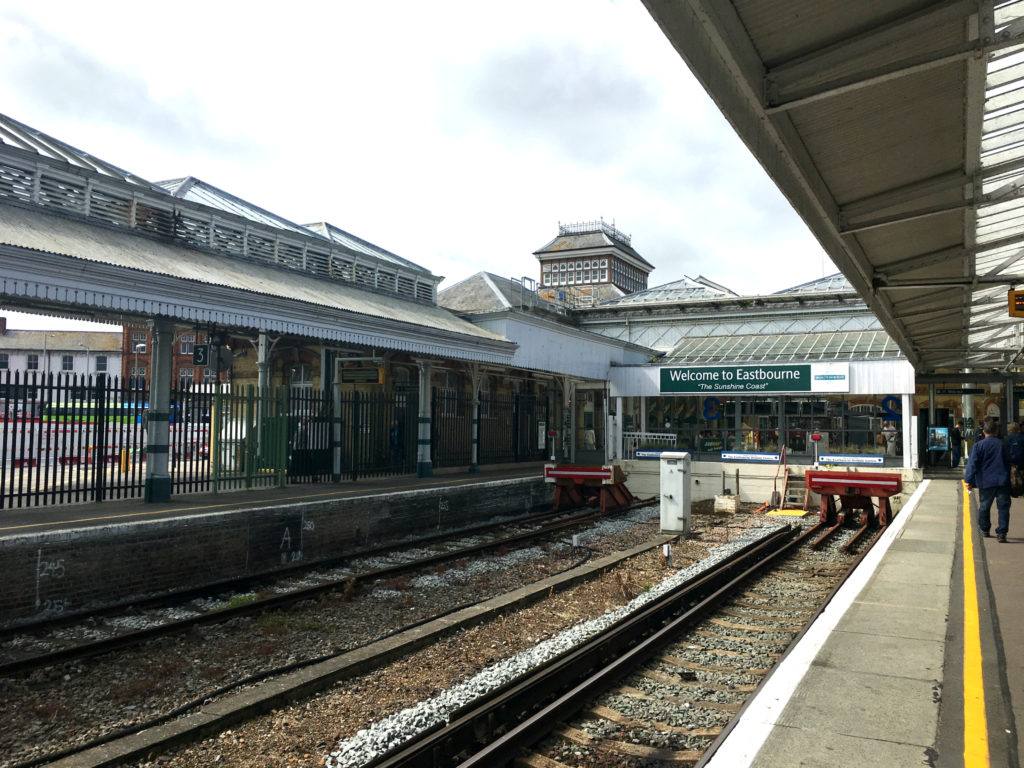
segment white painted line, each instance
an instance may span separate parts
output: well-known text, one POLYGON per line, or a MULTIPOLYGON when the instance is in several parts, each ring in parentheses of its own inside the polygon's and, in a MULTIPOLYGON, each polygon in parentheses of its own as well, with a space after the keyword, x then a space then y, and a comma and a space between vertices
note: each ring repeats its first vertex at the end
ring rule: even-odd
POLYGON ((931 480, 924 480, 856 570, 838 591, 832 600, 750 703, 739 722, 713 756, 706 764, 706 768, 746 768, 750 766, 778 721, 793 694, 831 633, 874 574, 883 557, 911 518, 931 480))

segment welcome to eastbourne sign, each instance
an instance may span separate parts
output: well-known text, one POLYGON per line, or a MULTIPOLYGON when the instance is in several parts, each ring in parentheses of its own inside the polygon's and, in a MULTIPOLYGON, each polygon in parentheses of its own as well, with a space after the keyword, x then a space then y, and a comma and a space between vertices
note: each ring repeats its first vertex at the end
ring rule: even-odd
POLYGON ((817 363, 781 365, 748 365, 689 367, 661 367, 660 372, 660 391, 665 394, 685 393, 690 394, 745 393, 783 392, 794 393, 808 392, 837 393, 849 393, 849 363, 817 363))

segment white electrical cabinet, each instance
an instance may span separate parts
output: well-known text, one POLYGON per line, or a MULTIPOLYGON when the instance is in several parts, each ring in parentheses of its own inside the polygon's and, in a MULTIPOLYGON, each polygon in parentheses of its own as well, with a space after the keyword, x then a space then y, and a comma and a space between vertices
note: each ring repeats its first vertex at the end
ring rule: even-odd
POLYGON ((660 511, 661 531, 667 533, 689 535, 691 528, 691 458, 688 452, 663 451, 660 457, 660 494, 661 498, 660 511))

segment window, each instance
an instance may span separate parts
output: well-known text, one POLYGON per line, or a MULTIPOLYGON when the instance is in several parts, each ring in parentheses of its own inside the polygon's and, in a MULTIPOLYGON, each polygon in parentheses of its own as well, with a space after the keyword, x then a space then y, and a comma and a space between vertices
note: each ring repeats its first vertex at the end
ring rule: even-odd
POLYGON ((460 397, 460 386, 458 374, 451 372, 445 372, 442 377, 442 386, 439 391, 439 412, 443 415, 451 416, 458 413, 458 406, 460 397))
POLYGON ((129 389, 143 389, 145 386, 146 370, 146 366, 139 366, 130 368, 131 373, 128 385, 129 389))
POLYGON ((542 265, 542 271, 545 273, 550 273, 551 271, 551 265, 548 263, 546 263, 542 265))
POLYGON ((69 354, 63 354, 61 360, 61 365, 62 371, 74 371, 74 363, 73 356, 69 354))
POLYGON ((27 356, 27 362, 26 364, 27 370, 39 370, 39 355, 35 353, 29 353, 27 356))
POLYGON ((291 368, 290 385, 291 391, 293 395, 302 396, 309 396, 312 392, 312 371, 311 366, 304 364, 299 364, 291 368))
POLYGON ((606 282, 608 278, 608 273, 607 269, 601 269, 600 272, 600 279, 602 282, 606 282))
POLYGON ((104 355, 100 355, 95 358, 95 372, 107 372, 107 356, 104 355))
POLYGON ((194 380, 194 368, 190 367, 184 367, 179 370, 179 383, 181 389, 190 389, 194 380))
POLYGON ((204 381, 208 381, 213 380, 214 374, 213 370, 209 368, 204 368, 203 375, 204 381))
POLYGON ((552 281, 551 275, 552 274, 548 273, 543 276, 543 283, 546 287, 547 286, 551 285, 551 279, 552 281))
POLYGON ((192 355, 194 350, 195 338, 195 334, 190 334, 181 336, 180 341, 180 354, 187 355, 192 355))
POLYGON ((8 353, 0 353, 0 370, 7 370, 9 367, 9 357, 8 353))
POLYGON ((483 376, 480 383, 479 402, 479 418, 491 418, 491 403, 492 397, 490 381, 490 377, 483 376))
POLYGON ((147 340, 147 334, 144 332, 134 332, 132 335, 132 339, 133 343, 145 343, 147 340))

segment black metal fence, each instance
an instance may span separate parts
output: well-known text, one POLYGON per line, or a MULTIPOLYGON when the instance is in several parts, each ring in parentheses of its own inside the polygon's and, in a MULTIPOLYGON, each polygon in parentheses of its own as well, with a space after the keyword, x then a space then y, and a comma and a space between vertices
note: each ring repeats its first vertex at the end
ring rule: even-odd
MULTIPOLYGON (((417 468, 419 399, 417 390, 382 394, 352 392, 339 396, 317 391, 279 389, 261 392, 250 386, 225 391, 171 390, 168 462, 173 494, 219 491, 275 485, 413 473, 417 468)), ((0 509, 139 497, 145 493, 149 389, 106 375, 42 374, 7 371, 0 374, 0 509)), ((533 395, 489 396, 480 402, 479 463, 542 459, 545 404, 533 395)), ((432 463, 438 467, 469 465, 472 458, 472 400, 467 394, 435 390, 432 402, 432 463)))
POLYGON ((479 460, 480 464, 539 460, 544 459, 547 421, 547 401, 532 395, 511 394, 490 396, 481 399, 479 426, 479 460))
POLYGON ((145 440, 145 407, 135 391, 123 388, 118 379, 96 376, 8 372, 0 380, 0 424, 2 428, 2 445, 0 449, 0 507, 45 505, 141 496, 144 483, 144 473, 141 462, 145 440))
POLYGON ((344 479, 356 480, 362 477, 411 473, 415 471, 417 463, 418 394, 414 392, 403 392, 387 395, 354 392, 341 398, 338 417, 340 476, 344 479))
POLYGON ((469 465, 472 459, 472 399, 466 394, 449 390, 434 389, 432 394, 431 415, 431 460, 434 467, 447 467, 469 465))

